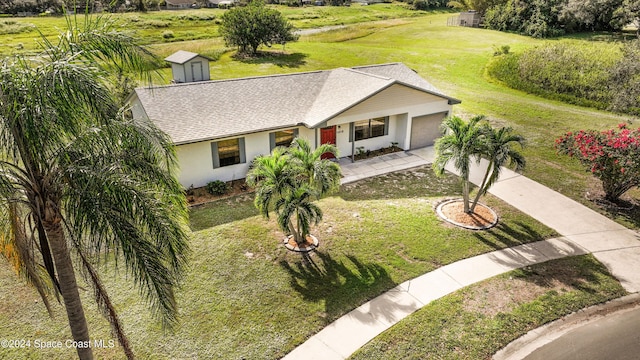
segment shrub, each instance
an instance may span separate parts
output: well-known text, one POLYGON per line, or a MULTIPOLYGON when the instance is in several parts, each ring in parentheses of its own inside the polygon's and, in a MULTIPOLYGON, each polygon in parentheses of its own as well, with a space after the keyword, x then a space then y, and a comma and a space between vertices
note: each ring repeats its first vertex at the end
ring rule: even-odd
POLYGON ((207 191, 207 192, 213 195, 221 195, 225 194, 228 190, 229 188, 228 184, 224 182, 219 180, 208 182, 205 187, 207 191))
POLYGON ((170 30, 166 30, 162 32, 162 37, 165 39, 171 39, 175 37, 174 32, 170 30))
POLYGON ((628 129, 626 124, 620 124, 617 130, 611 130, 599 132, 594 130, 581 130, 575 133, 570 132, 557 139, 555 145, 558 153, 567 155, 577 158, 595 176, 601 180, 606 199, 612 201, 616 200, 629 189, 640 185, 640 129, 632 130, 628 129))
MULTIPOLYGON (((611 86, 611 68, 621 57, 621 52, 612 46, 601 44, 593 46, 579 46, 566 42, 547 44, 529 49, 520 54, 509 53, 502 56, 500 49, 494 49, 494 55, 500 54, 491 60, 486 69, 487 75, 503 82, 513 88, 578 105, 587 106, 603 109, 610 107, 616 86, 611 86)), ((623 88, 621 83, 617 88, 623 88)))

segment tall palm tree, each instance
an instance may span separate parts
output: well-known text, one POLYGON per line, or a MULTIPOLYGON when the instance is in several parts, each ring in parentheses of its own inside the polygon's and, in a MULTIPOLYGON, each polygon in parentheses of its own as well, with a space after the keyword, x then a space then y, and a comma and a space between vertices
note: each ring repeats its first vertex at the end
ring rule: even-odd
POLYGON ((341 173, 339 165, 329 160, 321 159, 321 155, 327 152, 337 153, 335 146, 323 145, 313 150, 306 139, 295 138, 288 148, 276 147, 270 155, 260 156, 255 159, 247 176, 247 184, 256 188, 254 203, 262 215, 268 218, 271 211, 274 210, 281 230, 292 235, 298 244, 303 244, 306 240, 311 223, 317 224, 322 218, 322 210, 312 201, 334 190, 339 186, 341 173))
POLYGON ((459 173, 462 181, 464 209, 466 213, 470 213, 469 200, 470 185, 469 178, 472 158, 479 163, 481 156, 484 152, 481 127, 480 122, 484 120, 484 116, 474 116, 468 123, 458 116, 449 117, 442 123, 443 136, 438 139, 435 144, 436 156, 435 160, 432 166, 437 175, 443 175, 446 165, 451 161, 459 173))
POLYGON ((509 127, 494 128, 487 124, 481 128, 484 145, 484 156, 489 162, 482 181, 474 200, 470 208, 470 212, 473 213, 480 197, 486 194, 490 187, 494 185, 500 175, 502 167, 506 165, 515 166, 515 171, 520 171, 524 169, 526 162, 522 154, 512 147, 516 144, 524 148, 524 139, 521 135, 513 134, 513 129, 509 127))
MULTIPOLYGON (((94 297, 110 324, 127 357, 134 357, 119 319, 95 266, 113 254, 122 262, 150 303, 152 311, 169 327, 176 322, 177 306, 173 291, 182 278, 188 252, 185 198, 175 175, 177 160, 171 140, 151 123, 129 119, 121 114, 119 103, 108 89, 112 71, 121 70, 145 73, 154 58, 131 38, 114 30, 113 24, 104 18, 67 18, 68 29, 60 34, 56 43, 41 37, 41 53, 34 57, 19 56, 0 60, 0 203, 6 211, 0 212, 5 231, 2 237, 5 249, 18 249, 9 255, 21 272, 27 275, 46 301, 47 288, 63 300, 73 340, 86 344, 91 340, 77 284, 77 272, 93 287, 94 297)), ((80 359, 94 358, 90 347, 77 347, 80 359)))

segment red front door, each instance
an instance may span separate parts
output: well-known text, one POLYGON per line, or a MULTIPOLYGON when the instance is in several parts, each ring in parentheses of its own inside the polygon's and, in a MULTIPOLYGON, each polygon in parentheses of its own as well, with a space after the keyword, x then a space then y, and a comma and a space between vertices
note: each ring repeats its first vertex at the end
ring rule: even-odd
MULTIPOLYGON (((320 138, 321 144, 331 144, 335 145, 336 143, 336 126, 332 126, 330 127, 321 128, 320 131, 320 138)), ((329 153, 326 153, 321 156, 322 159, 333 158, 333 154, 329 153)))

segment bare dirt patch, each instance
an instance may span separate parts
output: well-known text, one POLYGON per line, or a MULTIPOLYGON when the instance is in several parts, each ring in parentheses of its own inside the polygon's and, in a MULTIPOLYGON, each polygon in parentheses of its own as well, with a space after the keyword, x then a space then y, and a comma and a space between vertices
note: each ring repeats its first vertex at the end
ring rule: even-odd
POLYGON ((554 291, 558 293, 562 293, 574 290, 581 284, 587 283, 587 279, 581 276, 578 270, 565 262, 552 262, 531 267, 524 267, 523 272, 529 277, 514 277, 493 279, 471 289, 469 294, 464 303, 465 310, 472 312, 478 312, 488 316, 494 316, 500 313, 509 312, 520 305, 534 300, 544 294, 554 291))

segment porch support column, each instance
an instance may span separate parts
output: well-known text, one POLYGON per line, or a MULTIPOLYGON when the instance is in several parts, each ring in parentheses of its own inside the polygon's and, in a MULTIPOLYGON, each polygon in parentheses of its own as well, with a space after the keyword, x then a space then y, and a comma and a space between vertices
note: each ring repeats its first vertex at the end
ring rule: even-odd
POLYGON ((355 139, 354 128, 354 124, 352 121, 349 125, 350 137, 352 144, 352 151, 351 160, 353 164, 355 161, 355 139))

